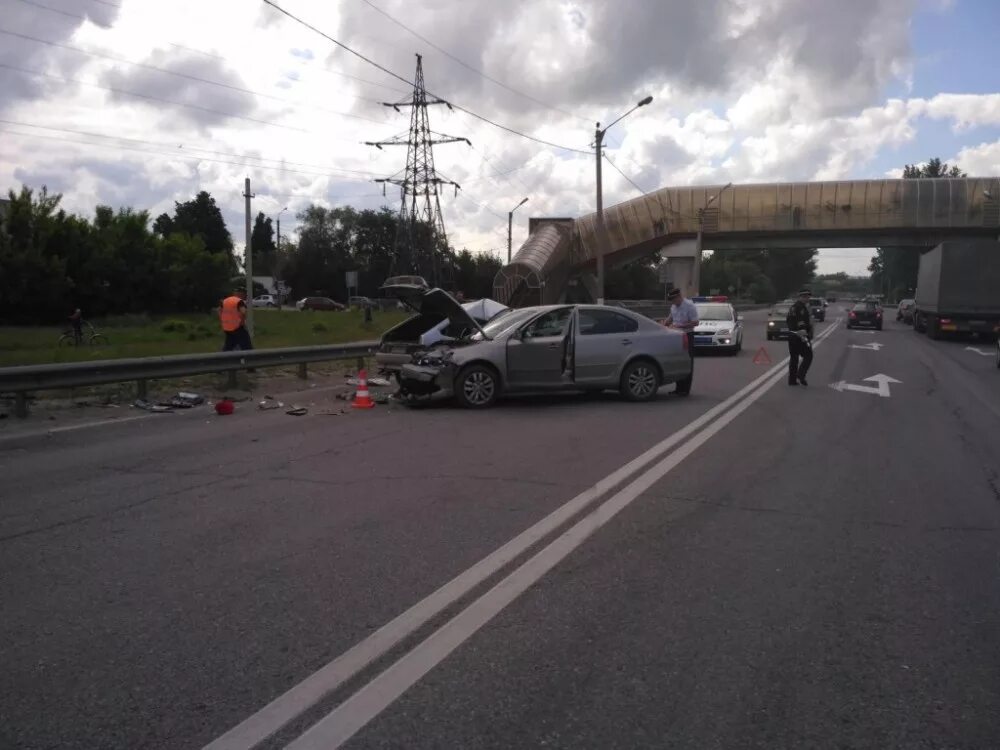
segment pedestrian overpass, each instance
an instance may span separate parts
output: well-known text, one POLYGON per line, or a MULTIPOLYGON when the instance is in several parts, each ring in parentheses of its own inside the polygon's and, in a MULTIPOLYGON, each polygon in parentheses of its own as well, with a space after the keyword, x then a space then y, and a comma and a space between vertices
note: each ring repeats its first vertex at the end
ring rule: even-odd
MULTIPOLYGON (((966 238, 1000 239, 1000 177, 984 178, 934 178, 755 184, 677 188, 668 187, 604 209, 607 245, 604 254, 607 268, 617 266, 660 252, 668 261, 673 283, 697 294, 701 261, 697 236, 702 231, 702 249, 737 249, 908 246, 926 249, 946 240, 966 238)), ((528 238, 494 280, 494 299, 515 306, 563 302, 571 285, 583 285, 591 299, 596 298, 595 261, 601 242, 596 213, 577 218, 531 218, 528 238)))

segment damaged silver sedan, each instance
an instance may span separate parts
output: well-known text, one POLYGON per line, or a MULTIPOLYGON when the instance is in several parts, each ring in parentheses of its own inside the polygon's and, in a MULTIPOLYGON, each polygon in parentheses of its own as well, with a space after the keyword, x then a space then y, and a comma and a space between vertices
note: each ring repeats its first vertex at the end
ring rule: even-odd
POLYGON ((648 401, 655 398, 660 387, 690 377, 692 366, 686 336, 630 311, 591 305, 558 305, 509 310, 482 326, 470 320, 477 332, 458 341, 444 343, 416 353, 410 363, 402 366, 399 376, 402 395, 409 399, 453 397, 466 408, 488 408, 503 394, 617 390, 629 401, 648 401))

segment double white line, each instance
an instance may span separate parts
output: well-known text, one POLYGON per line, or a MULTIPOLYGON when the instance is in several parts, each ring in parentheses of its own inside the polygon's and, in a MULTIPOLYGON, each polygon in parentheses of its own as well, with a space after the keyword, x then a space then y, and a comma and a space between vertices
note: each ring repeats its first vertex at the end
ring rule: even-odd
MULTIPOLYGON (((511 572, 506 577, 334 709, 288 746, 286 750, 332 750, 337 749, 593 534, 753 404, 785 376, 787 358, 729 398, 571 500, 382 627, 204 748, 208 750, 250 750, 296 719, 447 608, 634 475, 643 472, 511 572)), ((814 348, 820 345, 837 327, 834 321, 814 341, 814 348)))

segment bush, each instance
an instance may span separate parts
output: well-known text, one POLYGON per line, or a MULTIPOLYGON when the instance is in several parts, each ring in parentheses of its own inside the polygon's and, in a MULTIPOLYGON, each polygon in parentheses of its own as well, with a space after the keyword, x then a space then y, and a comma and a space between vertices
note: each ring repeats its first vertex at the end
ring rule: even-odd
POLYGON ((161 326, 161 331, 167 333, 183 333, 187 331, 187 322, 180 320, 166 320, 161 326))
POLYGON ((315 333, 325 333, 329 330, 325 324, 321 322, 315 322, 312 327, 312 331, 315 333))

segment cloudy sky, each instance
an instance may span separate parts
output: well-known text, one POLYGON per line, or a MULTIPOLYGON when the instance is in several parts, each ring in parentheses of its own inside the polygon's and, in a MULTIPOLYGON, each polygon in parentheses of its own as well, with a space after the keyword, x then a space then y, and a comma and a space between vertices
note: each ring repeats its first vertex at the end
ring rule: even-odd
MULTIPOLYGON (((417 52, 423 55, 427 89, 467 111, 435 106, 430 111, 432 130, 472 141, 438 146, 433 153, 441 176, 463 186, 442 199, 449 236, 456 246, 481 251, 505 249, 507 212, 526 196, 531 200, 515 214, 514 246, 524 239, 529 215, 574 216, 593 210, 594 160, 588 153, 595 121, 609 122, 649 93, 655 100, 608 133, 608 155, 624 175, 605 165, 605 205, 666 185, 895 176, 903 165, 938 156, 976 176, 1000 174, 1000 76, 994 44, 1000 24, 1000 2, 981 0, 345 0, 274 0, 285 10, 404 79, 390 75, 259 0, 0 0, 0 189, 42 186, 63 193, 66 208, 89 215, 97 203, 148 209, 154 216, 204 188, 217 197, 237 244, 243 241, 243 178, 253 180, 254 210, 282 216, 283 233, 295 231, 295 213, 309 204, 398 207, 398 190, 390 186, 385 198, 374 178, 398 176, 405 162, 405 147, 374 148, 363 144, 407 134, 408 110, 396 111, 382 103, 409 100, 417 52), (486 119, 539 140, 501 130, 486 119)), ((821 254, 821 271, 865 272, 868 251, 829 249, 821 254)))

